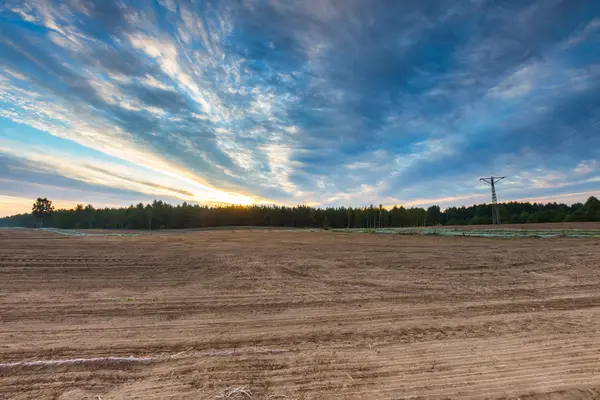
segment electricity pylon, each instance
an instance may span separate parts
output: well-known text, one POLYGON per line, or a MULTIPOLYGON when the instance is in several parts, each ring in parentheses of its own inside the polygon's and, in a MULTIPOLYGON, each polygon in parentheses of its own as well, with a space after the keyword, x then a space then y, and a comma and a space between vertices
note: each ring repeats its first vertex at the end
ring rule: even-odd
POLYGON ((491 185, 492 199, 492 216, 493 224, 501 224, 499 209, 497 203, 497 197, 495 188, 495 184, 501 180, 505 179, 507 177, 496 177, 492 176, 488 178, 480 178, 480 180, 485 182, 491 185))

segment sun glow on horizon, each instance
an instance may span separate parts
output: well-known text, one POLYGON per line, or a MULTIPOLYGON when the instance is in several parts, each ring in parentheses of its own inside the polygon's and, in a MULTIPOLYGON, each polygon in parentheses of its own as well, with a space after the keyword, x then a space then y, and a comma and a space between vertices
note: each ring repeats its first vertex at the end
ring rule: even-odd
POLYGON ((197 203, 212 204, 242 205, 246 206, 258 203, 255 199, 249 196, 237 193, 229 192, 224 192, 218 191, 214 196, 214 200, 210 201, 206 201, 206 195, 198 193, 191 192, 195 194, 193 201, 197 203))
MULTIPOLYGON (((13 215, 30 213, 33 205, 36 199, 13 196, 0 195, 0 218, 13 215)), ((77 202, 59 200, 53 201, 53 202, 55 209, 71 209, 76 206, 77 202)))

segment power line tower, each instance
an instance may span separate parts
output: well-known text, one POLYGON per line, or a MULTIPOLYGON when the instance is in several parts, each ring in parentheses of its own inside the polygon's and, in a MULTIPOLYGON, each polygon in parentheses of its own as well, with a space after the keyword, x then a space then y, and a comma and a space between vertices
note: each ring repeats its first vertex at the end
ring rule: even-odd
POLYGON ((501 224, 499 209, 497 203, 497 197, 495 188, 495 184, 500 181, 507 177, 496 177, 492 176, 488 178, 480 178, 480 181, 483 181, 491 185, 492 199, 492 216, 493 224, 501 224))

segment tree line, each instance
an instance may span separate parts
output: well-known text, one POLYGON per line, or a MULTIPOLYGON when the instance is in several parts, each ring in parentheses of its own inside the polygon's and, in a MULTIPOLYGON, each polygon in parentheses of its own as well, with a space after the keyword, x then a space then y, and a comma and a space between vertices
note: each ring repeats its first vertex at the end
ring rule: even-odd
MULTIPOLYGON (((529 223, 564 222, 573 222, 600 221, 600 200, 593 196, 590 196, 585 203, 576 203, 569 205, 554 202, 544 204, 540 203, 520 202, 508 202, 499 204, 500 220, 504 223, 522 224, 529 223)), ((451 207, 445 210, 446 224, 453 225, 465 225, 488 224, 492 224, 492 213, 491 204, 483 204, 467 207, 451 207)))
MULTIPOLYGON (((290 207, 273 205, 227 206, 206 206, 185 203, 173 205, 157 200, 147 204, 142 203, 121 208, 96 208, 91 205, 78 205, 72 209, 55 209, 47 198, 39 198, 30 214, 22 214, 0 218, 0 227, 37 227, 41 226, 68 229, 180 229, 225 226, 270 226, 306 228, 310 227, 327 228, 373 228, 447 225, 492 224, 491 204, 483 204, 466 207, 451 207, 443 211, 436 205, 426 208, 394 206, 388 210, 381 205, 355 208, 339 207, 316 208, 303 205, 290 207)), ((600 200, 591 196, 586 202, 571 205, 552 203, 507 202, 498 205, 502 223, 522 223, 600 221, 600 200)))

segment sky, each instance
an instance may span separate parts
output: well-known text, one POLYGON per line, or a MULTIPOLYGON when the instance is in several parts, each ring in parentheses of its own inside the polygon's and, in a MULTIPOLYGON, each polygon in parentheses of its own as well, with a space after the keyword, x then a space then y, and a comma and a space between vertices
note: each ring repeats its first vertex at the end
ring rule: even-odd
POLYGON ((386 206, 470 205, 490 200, 489 187, 478 179, 484 176, 507 176, 497 187, 499 201, 515 200, 577 202, 600 193, 600 3, 596 0, 466 0, 457 2, 426 0, 229 0, 225 1, 125 0, 5 0, 0 3, 0 216, 29 211, 34 198, 47 197, 66 207, 82 202, 101 206, 120 206, 159 199, 173 203, 190 202, 205 204, 308 204, 318 206, 357 206, 380 203, 386 206))

